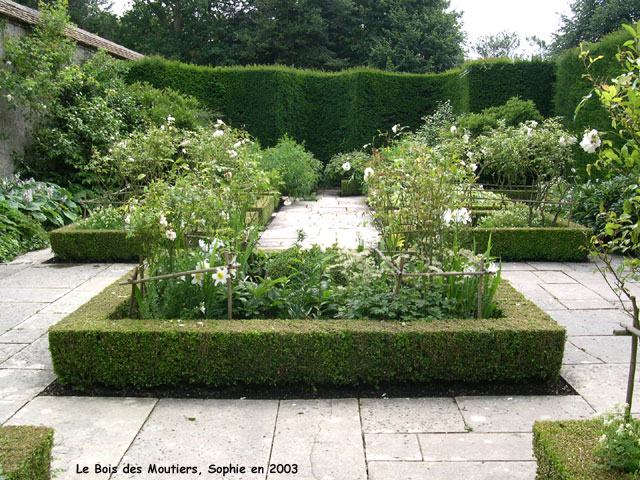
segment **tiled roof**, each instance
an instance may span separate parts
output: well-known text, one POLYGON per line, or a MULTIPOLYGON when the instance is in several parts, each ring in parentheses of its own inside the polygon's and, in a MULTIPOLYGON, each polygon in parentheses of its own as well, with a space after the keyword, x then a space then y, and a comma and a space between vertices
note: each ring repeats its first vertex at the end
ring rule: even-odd
MULTIPOLYGON (((112 55, 119 58, 131 60, 143 59, 143 55, 120 45, 76 27, 71 27, 67 29, 69 36, 82 45, 97 49, 104 49, 112 55)), ((0 0, 0 16, 9 17, 7 18, 31 25, 38 24, 40 14, 38 11, 9 0, 0 0)))

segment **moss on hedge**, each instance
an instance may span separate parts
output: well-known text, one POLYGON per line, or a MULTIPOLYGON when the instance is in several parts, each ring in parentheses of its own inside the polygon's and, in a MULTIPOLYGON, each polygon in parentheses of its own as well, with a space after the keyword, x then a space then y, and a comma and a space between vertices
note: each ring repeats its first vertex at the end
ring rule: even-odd
POLYGON ((1 474, 6 476, 7 480, 50 480, 50 457, 53 440, 53 430, 45 427, 23 426, 5 426, 0 428, 0 460, 1 474))
POLYGON ((603 469, 595 466, 597 460, 593 453, 598 443, 598 439, 604 432, 602 421, 598 419, 590 420, 554 421, 535 422, 533 429, 533 446, 538 465, 537 480, 616 480, 638 478, 632 475, 603 469))
POLYGON ((475 251, 484 252, 491 238, 491 254, 499 258, 503 261, 522 261, 527 260, 550 261, 583 261, 587 259, 592 231, 575 223, 568 226, 546 227, 482 228, 473 228, 473 234, 467 242, 468 247, 475 245, 475 251))
POLYGON ((139 388, 190 383, 217 386, 237 384, 376 384, 381 382, 480 381, 513 381, 556 378, 561 365, 566 332, 549 317, 503 281, 496 297, 505 317, 496 319, 454 319, 434 321, 392 322, 361 320, 226 320, 183 321, 145 320, 116 318, 128 301, 128 288, 114 284, 51 329, 49 333, 50 348, 55 372, 62 383, 80 387, 99 385, 122 388, 131 386, 139 388))

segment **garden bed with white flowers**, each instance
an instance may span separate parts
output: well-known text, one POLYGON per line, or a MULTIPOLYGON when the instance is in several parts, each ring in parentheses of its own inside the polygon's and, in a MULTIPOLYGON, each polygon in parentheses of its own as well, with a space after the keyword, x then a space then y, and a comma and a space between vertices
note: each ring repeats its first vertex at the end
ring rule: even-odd
MULTIPOLYGON (((52 250, 57 258, 70 261, 90 261, 95 262, 139 260, 143 251, 143 242, 139 236, 128 235, 124 228, 114 229, 87 229, 75 223, 49 232, 49 238, 52 250)), ((279 195, 261 197, 255 206, 250 208, 247 216, 248 224, 262 226, 268 223, 279 201, 279 195)))
POLYGON ((484 382, 489 381, 536 381, 557 379, 562 361, 566 332, 547 315, 502 280, 494 298, 503 315, 498 318, 419 320, 406 322, 357 319, 324 320, 298 319, 213 320, 204 318, 190 320, 128 319, 130 287, 114 284, 53 327, 48 334, 55 373, 61 383, 80 388, 95 386, 142 388, 191 384, 212 386, 311 384, 343 385, 443 381, 484 382))

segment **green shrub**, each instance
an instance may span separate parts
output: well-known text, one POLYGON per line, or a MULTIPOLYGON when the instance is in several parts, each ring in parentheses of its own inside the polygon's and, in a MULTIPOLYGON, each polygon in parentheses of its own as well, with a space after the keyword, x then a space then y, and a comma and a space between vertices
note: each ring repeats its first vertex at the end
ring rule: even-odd
POLYGON ((11 207, 6 201, 0 200, 0 262, 9 262, 16 256, 27 251, 43 248, 47 245, 47 235, 39 222, 32 218, 11 207))
MULTIPOLYGON (((564 124, 573 134, 581 137, 583 132, 587 129, 596 129, 602 132, 611 131, 611 122, 607 112, 601 105, 596 96, 587 102, 576 116, 575 110, 583 97, 591 92, 593 85, 589 80, 583 77, 586 73, 585 65, 579 57, 580 49, 572 49, 561 55, 558 61, 557 81, 555 95, 555 115, 563 117, 564 124)), ((616 76, 620 73, 620 66, 615 57, 623 43, 632 38, 629 32, 622 30, 605 37, 598 43, 585 45, 592 57, 604 56, 599 61, 593 64, 592 72, 595 77, 609 79, 616 76)), ((595 162, 597 156, 585 152, 580 149, 576 149, 576 167, 584 174, 587 165, 595 162)))
POLYGON ((282 195, 298 198, 308 198, 317 187, 320 176, 322 165, 313 155, 289 136, 285 135, 276 146, 265 150, 260 154, 259 166, 266 171, 276 171, 282 182, 280 189, 282 195))
POLYGON ((597 466, 598 460, 594 453, 605 430, 601 419, 577 420, 535 422, 533 428, 533 449, 538 464, 537 475, 538 480, 625 480, 638 479, 637 475, 626 474, 618 471, 613 471, 597 466))
POLYGON ((574 204, 572 211, 573 216, 577 222, 589 227, 596 232, 603 231, 608 219, 600 213, 613 212, 619 217, 623 212, 624 203, 636 194, 633 188, 628 188, 637 183, 638 177, 635 173, 628 175, 617 175, 608 179, 590 179, 585 183, 576 187, 573 198, 574 204))
POLYGON ((125 229, 125 212, 123 208, 113 207, 99 207, 92 211, 90 216, 77 222, 77 228, 85 230, 108 230, 125 229))
POLYGON ((461 116, 454 122, 458 129, 467 130, 473 135, 476 136, 495 128, 499 127, 499 122, 503 121, 505 126, 518 126, 526 121, 533 120, 538 122, 542 122, 543 118, 535 106, 534 102, 531 100, 524 101, 514 97, 508 100, 504 105, 488 108, 479 113, 468 113, 461 116))
POLYGON ((526 205, 509 203, 506 208, 490 212, 479 220, 477 226, 480 228, 495 228, 516 227, 541 226, 541 216, 539 212, 533 212, 534 217, 530 220, 530 210, 526 205))
POLYGON ((548 380, 557 378, 562 361, 566 332, 544 313, 506 283, 501 284, 496 298, 505 318, 478 320, 451 319, 428 322, 390 322, 355 320, 188 320, 180 321, 122 319, 116 313, 127 309, 129 287, 113 285, 52 328, 48 334, 55 372, 61 383, 85 388, 101 385, 119 388, 128 386, 142 388, 165 385, 203 384, 213 386, 241 384, 274 385, 291 383, 350 385, 396 382, 461 381, 470 382, 548 380))
POLYGON ((347 180, 357 185, 362 185, 364 181, 364 171, 372 159, 371 155, 361 151, 355 151, 348 153, 343 153, 333 156, 330 161, 326 164, 324 171, 324 182, 330 185, 335 186, 341 185, 342 180, 347 180))
POLYGON ((45 427, 25 426, 2 426, 0 430, 0 478, 6 478, 6 480, 47 480, 51 479, 50 464, 51 451, 53 442, 53 430, 45 427))

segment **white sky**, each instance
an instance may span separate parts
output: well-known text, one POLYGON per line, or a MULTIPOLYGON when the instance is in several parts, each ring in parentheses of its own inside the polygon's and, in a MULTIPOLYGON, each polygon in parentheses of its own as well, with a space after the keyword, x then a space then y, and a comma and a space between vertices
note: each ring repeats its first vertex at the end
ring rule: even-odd
MULTIPOLYGON (((569 15, 571 0, 451 0, 451 8, 463 13, 463 29, 468 35, 468 45, 472 46, 480 36, 495 34, 505 30, 518 33, 521 38, 521 49, 527 46, 526 37, 535 35, 548 42, 552 39, 552 33, 558 29, 560 22, 560 14, 569 15)), ((119 15, 129 6, 131 0, 113 0, 113 6, 112 11, 119 15)))
POLYGON ((552 33, 556 31, 560 25, 561 14, 570 15, 570 0, 451 0, 451 8, 462 13, 463 30, 468 34, 467 44, 471 46, 482 36, 495 34, 505 30, 518 33, 521 39, 521 48, 527 45, 526 38, 534 35, 548 42, 552 40, 552 33))

